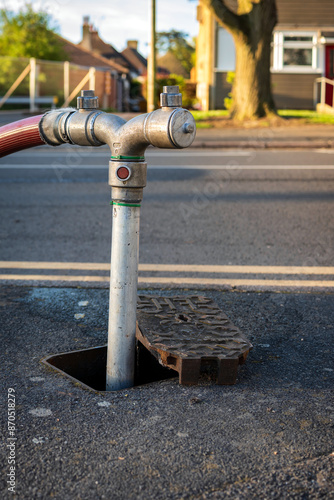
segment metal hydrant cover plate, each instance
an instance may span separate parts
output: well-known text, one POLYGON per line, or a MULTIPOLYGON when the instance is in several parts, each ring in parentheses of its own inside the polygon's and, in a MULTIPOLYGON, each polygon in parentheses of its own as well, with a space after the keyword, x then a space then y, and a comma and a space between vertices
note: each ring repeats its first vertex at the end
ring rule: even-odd
POLYGON ((201 370, 205 366, 210 366, 217 370, 217 383, 226 385, 235 384, 238 366, 245 361, 252 345, 211 299, 201 296, 179 296, 165 297, 140 295, 137 307, 137 339, 158 358, 161 364, 175 370, 179 373, 179 380, 181 384, 197 384, 201 370))

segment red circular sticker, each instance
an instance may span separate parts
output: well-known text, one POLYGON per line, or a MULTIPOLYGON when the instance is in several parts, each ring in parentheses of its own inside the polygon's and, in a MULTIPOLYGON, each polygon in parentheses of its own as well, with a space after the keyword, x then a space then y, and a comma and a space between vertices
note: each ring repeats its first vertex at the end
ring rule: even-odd
POLYGON ((118 168, 116 173, 117 177, 121 180, 125 180, 129 178, 131 173, 129 169, 125 166, 122 166, 118 168))

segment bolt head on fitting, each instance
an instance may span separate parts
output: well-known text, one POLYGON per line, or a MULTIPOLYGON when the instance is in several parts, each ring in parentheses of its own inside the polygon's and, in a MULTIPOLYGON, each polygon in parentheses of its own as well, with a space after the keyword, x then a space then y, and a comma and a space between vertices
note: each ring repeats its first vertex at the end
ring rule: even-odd
POLYGON ((94 109, 98 109, 99 104, 98 101, 98 97, 96 96, 95 95, 93 90, 82 90, 81 92, 81 96, 77 97, 77 109, 82 109, 87 110, 94 109))
POLYGON ((176 86, 163 86, 163 93, 160 94, 160 103, 161 107, 182 107, 182 95, 179 91, 179 86, 175 85, 176 86))

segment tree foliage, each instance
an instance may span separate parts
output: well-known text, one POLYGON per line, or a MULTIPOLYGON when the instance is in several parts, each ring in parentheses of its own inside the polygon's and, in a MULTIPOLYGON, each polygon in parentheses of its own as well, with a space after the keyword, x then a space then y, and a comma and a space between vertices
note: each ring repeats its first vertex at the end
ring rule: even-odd
POLYGON ((169 52, 180 62, 182 66, 186 71, 189 75, 191 70, 195 63, 195 45, 187 40, 189 36, 188 34, 182 31, 172 30, 168 32, 157 32, 157 49, 160 54, 169 52))
POLYGON ((55 34, 55 29, 52 25, 52 20, 49 14, 43 11, 35 12, 31 4, 27 3, 18 13, 5 9, 0 9, 0 56, 21 57, 34 57, 38 59, 55 60, 65 60, 66 56, 63 50, 61 42, 55 34))

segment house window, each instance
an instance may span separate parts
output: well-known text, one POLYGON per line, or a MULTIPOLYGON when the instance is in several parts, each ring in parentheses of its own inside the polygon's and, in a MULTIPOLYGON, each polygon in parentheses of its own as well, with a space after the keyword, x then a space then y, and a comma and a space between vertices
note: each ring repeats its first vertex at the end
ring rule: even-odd
POLYGON ((312 67, 312 49, 304 48, 285 48, 283 54, 283 67, 290 66, 303 66, 312 67))
POLYGON ((235 71, 235 47, 232 35, 227 31, 221 27, 218 27, 217 31, 216 56, 216 62, 215 67, 216 71, 235 71))
POLYGON ((303 73, 320 71, 319 65, 318 44, 317 34, 312 32, 275 32, 273 40, 273 70, 284 72, 299 72, 303 73))

